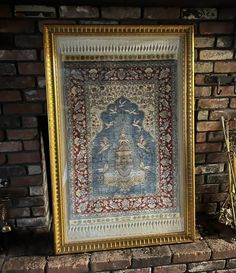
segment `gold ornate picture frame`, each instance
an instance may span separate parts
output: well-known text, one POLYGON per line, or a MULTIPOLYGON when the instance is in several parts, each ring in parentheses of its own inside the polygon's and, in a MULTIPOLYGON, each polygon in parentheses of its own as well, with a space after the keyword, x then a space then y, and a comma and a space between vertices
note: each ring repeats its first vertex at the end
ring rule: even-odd
POLYGON ((193 81, 193 26, 116 26, 110 25, 103 26, 47 25, 44 29, 44 38, 47 96, 53 201, 55 253, 69 253, 175 243, 190 242, 194 240, 195 234, 194 171, 194 123, 193 112, 194 108, 193 81))

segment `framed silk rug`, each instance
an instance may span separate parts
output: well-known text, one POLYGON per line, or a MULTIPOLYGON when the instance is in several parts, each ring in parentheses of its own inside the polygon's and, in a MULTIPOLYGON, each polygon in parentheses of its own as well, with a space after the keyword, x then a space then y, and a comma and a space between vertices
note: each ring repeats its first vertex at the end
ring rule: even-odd
POLYGON ((47 25, 44 30, 48 113, 49 123, 55 240, 55 253, 79 252, 193 241, 195 236, 194 175, 193 102, 193 26, 79 26, 47 25))

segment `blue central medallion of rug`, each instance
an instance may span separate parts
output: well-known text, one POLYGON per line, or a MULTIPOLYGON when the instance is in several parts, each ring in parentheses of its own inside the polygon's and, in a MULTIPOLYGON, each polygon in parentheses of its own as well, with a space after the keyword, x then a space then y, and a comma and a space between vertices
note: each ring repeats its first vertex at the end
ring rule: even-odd
POLYGON ((122 96, 115 101, 107 106, 106 111, 101 113, 101 119, 103 126, 102 130, 96 136, 92 144, 92 186, 94 195, 111 196, 133 194, 137 195, 154 192, 156 188, 156 151, 155 142, 152 136, 143 128, 144 112, 140 110, 137 104, 122 96))
POLYGON ((143 61, 111 62, 107 61, 91 62, 66 62, 63 70, 65 97, 65 107, 68 141, 68 151, 67 155, 69 182, 68 200, 72 203, 70 213, 74 219, 85 219, 91 216, 97 217, 117 215, 132 215, 141 213, 148 214, 163 211, 174 212, 178 210, 179 199, 178 178, 178 151, 177 138, 178 132, 177 119, 178 113, 177 102, 177 64, 175 60, 163 61, 143 61))

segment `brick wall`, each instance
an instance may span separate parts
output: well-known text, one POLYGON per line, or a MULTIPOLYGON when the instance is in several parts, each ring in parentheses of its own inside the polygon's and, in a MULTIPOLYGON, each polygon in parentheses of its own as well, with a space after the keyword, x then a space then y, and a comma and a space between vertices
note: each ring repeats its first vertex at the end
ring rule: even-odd
POLYGON ((0 5, 0 12, 0 121, 0 177, 10 179, 9 191, 12 197, 10 212, 11 223, 18 228, 48 226, 48 202, 45 194, 47 182, 42 167, 42 154, 40 142, 40 130, 38 126, 37 117, 46 115, 42 29, 44 23, 83 24, 194 24, 196 33, 195 46, 195 86, 196 108, 196 189, 197 211, 204 211, 212 214, 216 212, 221 202, 225 199, 227 187, 226 160, 223 145, 223 138, 219 117, 223 115, 231 120, 231 128, 235 128, 236 106, 236 98, 233 85, 223 86, 221 95, 217 95, 215 87, 205 83, 205 75, 236 75, 236 52, 235 23, 236 9, 221 9, 211 8, 205 9, 145 7, 108 7, 86 6, 20 6, 0 5))

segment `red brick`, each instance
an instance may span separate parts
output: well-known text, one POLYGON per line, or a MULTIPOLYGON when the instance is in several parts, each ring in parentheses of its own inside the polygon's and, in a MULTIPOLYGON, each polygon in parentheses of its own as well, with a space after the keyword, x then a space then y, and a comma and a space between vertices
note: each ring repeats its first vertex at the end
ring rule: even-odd
POLYGON ((46 265, 46 261, 45 257, 41 257, 37 256, 38 257, 32 257, 34 256, 29 257, 23 256, 25 257, 11 257, 6 261, 5 262, 3 266, 3 272, 6 273, 21 273, 25 272, 30 273, 44 273, 44 269, 46 265))
POLYGON ((223 141, 224 139, 223 133, 222 131, 220 132, 209 132, 208 137, 208 141, 212 142, 223 141))
POLYGON ((214 72, 219 73, 235 73, 236 71, 236 61, 229 61, 225 62, 216 62, 214 65, 214 72))
POLYGON ((197 146, 196 147, 195 152, 198 153, 214 152, 221 151, 222 146, 221 143, 199 143, 195 145, 197 146))
MULTIPOLYGON (((49 257, 48 262, 48 267, 47 272, 50 273, 62 273, 60 272, 67 273, 84 273, 89 272, 88 266, 89 262, 89 256, 87 255, 68 255, 66 256, 49 257)), ((107 259, 106 262, 108 263, 107 259)))
POLYGON ((0 101, 3 102, 21 101, 21 96, 19 91, 14 90, 10 91, 6 91, 2 90, 1 92, 0 90, 0 101))
POLYGON ((27 128, 36 128, 38 126, 38 122, 36 117, 22 117, 22 127, 27 128))
POLYGON ((209 111, 207 110, 201 110, 203 111, 199 111, 197 117, 197 118, 200 122, 201 119, 203 121, 204 120, 208 120, 209 115, 209 111))
POLYGON ((195 84, 198 85, 205 85, 206 84, 205 81, 205 76, 207 75, 203 74, 195 74, 195 84))
POLYGON ((22 149, 22 143, 19 141, 10 141, 6 142, 0 142, 0 152, 12 152, 21 151, 22 149))
POLYGON ((26 171, 24 166, 14 166, 2 165, 0 168, 0 177, 4 177, 19 176, 26 175, 26 171))
MULTIPOLYGON (((230 101, 230 107, 232 108, 236 108, 236 98, 232 98, 230 101)), ((235 111, 234 109, 233 111, 235 111)))
POLYGON ((28 151, 35 150, 39 150, 40 146, 40 145, 38 140, 33 140, 31 141, 23 141, 24 150, 28 151))
POLYGON ((126 250, 118 250, 114 251, 103 251, 95 253, 92 254, 91 259, 91 267, 92 271, 99 271, 112 270, 125 269, 131 266, 131 255, 130 251, 126 250))
POLYGON ((219 190, 219 185, 217 184, 206 184, 204 185, 197 185, 196 188, 196 192, 199 193, 217 193, 219 190))
POLYGON ((33 163, 40 162, 41 159, 40 154, 39 152, 29 152, 25 153, 21 152, 22 153, 14 153, 8 154, 8 163, 11 164, 16 164, 29 163, 33 163))
POLYGON ((42 185, 43 181, 42 176, 40 175, 33 175, 35 176, 31 176, 15 177, 11 177, 11 185, 14 186, 27 186, 42 185))
POLYGON ((0 116, 0 127, 3 128, 9 129, 12 128, 19 128, 21 126, 20 119, 19 117, 11 116, 0 116))
POLYGON ((196 175, 195 179, 196 185, 200 185, 204 184, 205 178, 205 176, 203 175, 196 175))
POLYGON ((35 82, 33 77, 28 76, 24 76, 18 77, 19 76, 14 77, 8 76, 0 76, 0 89, 11 89, 32 88, 35 86, 35 82))
POLYGON ((10 129, 6 131, 8 132, 7 133, 8 139, 12 140, 23 139, 21 140, 33 139, 38 136, 38 130, 36 129, 10 129))
POLYGON ((5 164, 6 160, 6 155, 1 153, 0 156, 0 165, 1 165, 5 164))
POLYGON ((45 101, 46 99, 46 93, 44 89, 34 89, 32 90, 28 90, 24 92, 24 94, 26 101, 45 101))
POLYGON ((159 19, 157 20, 164 19, 175 19, 179 18, 180 14, 180 9, 178 8, 169 8, 151 7, 146 7, 144 10, 144 18, 149 19, 159 19))
POLYGON ((197 131, 198 131, 202 132, 201 131, 205 132, 210 131, 218 131, 222 130, 222 125, 220 121, 199 121, 201 122, 197 122, 197 131))
POLYGON ((9 211, 9 218, 14 218, 29 217, 30 215, 30 209, 28 208, 10 208, 9 211))
POLYGON ((7 18, 12 17, 12 15, 11 6, 9 5, 0 5, 0 18, 7 18))
POLYGON ((229 101, 229 99, 227 98, 219 98, 214 99, 199 99, 198 104, 198 108, 203 109, 212 109, 227 108, 229 101))
POLYGON ((36 60, 37 56, 36 50, 0 50, 0 60, 11 60, 16 61, 16 60, 20 61, 36 60))
POLYGON ((198 261, 202 261, 209 260, 211 255, 211 251, 207 245, 204 241, 195 241, 197 242, 187 244, 171 245, 170 247, 173 253, 173 263, 184 263, 198 261))
POLYGON ((207 162, 212 163, 223 163, 227 161, 227 156, 225 152, 221 153, 223 152, 219 153, 211 153, 207 155, 207 162))
POLYGON ((40 216, 45 216, 46 214, 46 210, 45 206, 40 206, 42 207, 33 207, 31 208, 33 216, 39 217, 40 216))
POLYGON ((43 75, 44 73, 44 67, 43 63, 18 63, 18 69, 20 74, 25 75, 43 75))
POLYGON ((201 164, 205 163, 205 161, 206 155, 204 154, 195 154, 195 163, 197 164, 201 164))
POLYGON ((19 197, 23 197, 28 195, 28 189, 25 187, 17 187, 15 188, 11 186, 11 187, 4 188, 0 189, 0 191, 1 195, 6 196, 4 195, 8 195, 12 197, 12 198, 19 197))
POLYGON ((210 86, 206 87, 195 87, 195 89, 194 87, 195 97, 209 97, 211 95, 211 91, 212 87, 208 87, 210 86))
POLYGON ((0 22, 0 33, 30 33, 34 32, 35 26, 34 22, 27 20, 19 20, 5 19, 1 19, 0 22))
POLYGON ((28 104, 20 103, 14 103, 10 104, 7 104, 3 106, 4 113, 7 114, 41 114, 43 110, 42 105, 38 103, 30 103, 32 104, 26 103, 28 104))
POLYGON ((202 142, 206 142, 206 133, 204 132, 202 133, 197 133, 196 136, 196 141, 197 143, 202 142))
POLYGON ((200 25, 200 33, 203 34, 228 34, 233 32, 234 28, 234 24, 231 22, 201 22, 200 25))

